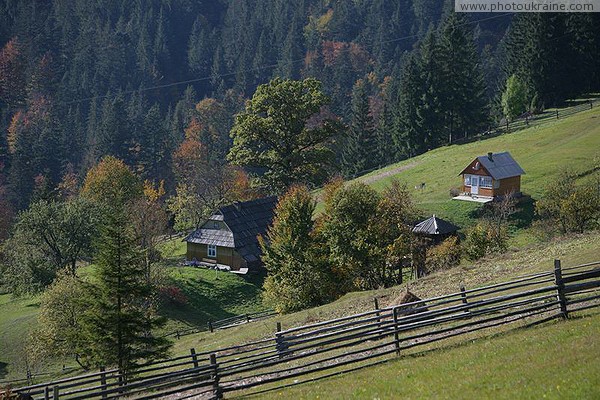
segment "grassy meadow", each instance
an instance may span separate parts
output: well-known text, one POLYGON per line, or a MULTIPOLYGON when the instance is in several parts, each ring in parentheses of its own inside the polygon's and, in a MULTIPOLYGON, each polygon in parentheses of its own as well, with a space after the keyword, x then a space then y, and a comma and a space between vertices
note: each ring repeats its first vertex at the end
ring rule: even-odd
MULTIPOLYGON (((426 184, 424 190, 413 190, 415 201, 425 214, 436 214, 463 227, 474 224, 479 216, 480 205, 450 200, 449 190, 460 185, 459 173, 474 157, 489 152, 510 151, 526 172, 522 181, 522 191, 536 200, 543 192, 543 188, 565 167, 581 172, 589 172, 600 163, 600 107, 569 117, 517 132, 466 144, 447 146, 374 172, 359 178, 381 191, 393 179, 399 179, 412 188, 422 182, 426 184)), ((459 266, 450 270, 438 272, 410 284, 410 290, 423 298, 455 291, 461 283, 470 288, 505 280, 522 274, 552 268, 552 258, 562 258, 566 266, 600 259, 600 237, 596 234, 578 235, 542 242, 527 229, 533 215, 532 203, 528 202, 513 220, 511 249, 506 254, 474 263, 464 262, 459 266)), ((164 271, 172 286, 179 288, 186 301, 167 303, 162 310, 168 321, 163 333, 189 328, 204 329, 208 321, 264 310, 261 300, 262 277, 245 278, 235 275, 179 265, 185 253, 185 245, 179 237, 161 244, 161 251, 166 259, 164 271)), ((376 291, 350 293, 330 304, 296 313, 264 320, 214 333, 203 332, 182 337, 174 342, 173 354, 187 353, 192 346, 199 351, 238 343, 274 334, 276 320, 286 327, 347 315, 372 308, 372 298, 377 296, 383 306, 393 304, 404 289, 405 285, 376 291)), ((0 382, 25 378, 25 364, 22 350, 28 332, 35 327, 35 318, 40 303, 36 297, 16 299, 4 293, 0 297, 0 382)), ((60 373, 63 362, 58 360, 53 365, 34 366, 33 372, 46 371, 60 373)), ((65 365, 72 368, 76 363, 69 361, 65 365)), ((595 324, 599 319, 590 319, 595 324)))
POLYGON ((540 326, 516 329, 500 334, 471 340, 434 350, 425 351, 405 356, 363 369, 285 389, 276 390, 243 398, 280 399, 284 398, 303 399, 528 399, 592 399, 600 397, 600 365, 597 361, 600 350, 600 341, 596 340, 600 332, 600 313, 596 310, 590 315, 574 318, 567 321, 554 321, 540 326))

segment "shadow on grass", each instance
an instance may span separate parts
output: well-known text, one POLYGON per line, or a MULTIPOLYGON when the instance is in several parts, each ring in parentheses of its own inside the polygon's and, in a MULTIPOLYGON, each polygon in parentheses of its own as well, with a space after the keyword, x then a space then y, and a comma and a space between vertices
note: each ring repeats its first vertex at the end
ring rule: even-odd
POLYGON ((520 201, 518 205, 517 212, 510 217, 510 223, 518 229, 524 229, 530 227, 535 217, 535 199, 527 196, 520 201))
POLYGON ((185 297, 185 302, 181 304, 168 303, 161 308, 162 314, 170 319, 178 321, 188 326, 200 329, 206 329, 209 321, 215 321, 238 315, 259 311, 263 309, 260 299, 262 291, 262 284, 265 277, 264 273, 242 277, 225 272, 188 268, 177 271, 172 277, 172 284, 180 289, 185 297))
POLYGON ((2 379, 6 377, 8 373, 8 363, 2 362, 0 360, 0 379, 2 379))

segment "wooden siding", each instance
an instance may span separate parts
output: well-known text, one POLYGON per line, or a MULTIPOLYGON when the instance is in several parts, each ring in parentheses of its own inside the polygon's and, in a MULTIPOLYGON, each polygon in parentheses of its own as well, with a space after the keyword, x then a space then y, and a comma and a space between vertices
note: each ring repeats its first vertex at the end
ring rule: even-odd
MULTIPOLYGON (((515 194, 520 192, 520 183, 522 177, 518 176, 508 178, 499 180, 499 188, 486 188, 479 186, 478 195, 491 197, 503 195, 507 194, 514 190, 515 194)), ((462 192, 467 193, 471 193, 471 187, 464 184, 464 175, 462 175, 462 192)), ((493 184, 497 181, 493 181, 493 184)))
POLYGON ((246 262, 234 249, 230 248, 217 246, 217 258, 209 257, 207 251, 207 245, 187 242, 187 260, 194 260, 201 261, 204 259, 216 260, 218 264, 226 265, 230 267, 234 270, 238 270, 246 267, 246 262))
POLYGON ((512 177, 500 180, 500 185, 498 189, 495 189, 495 195, 505 195, 509 193, 514 190, 515 193, 519 193, 521 191, 520 188, 521 176, 512 177))

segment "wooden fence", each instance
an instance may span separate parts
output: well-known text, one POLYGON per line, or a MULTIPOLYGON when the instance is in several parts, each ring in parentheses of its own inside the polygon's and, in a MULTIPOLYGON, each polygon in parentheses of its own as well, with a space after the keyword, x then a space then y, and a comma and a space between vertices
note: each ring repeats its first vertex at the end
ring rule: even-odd
POLYGON ((274 336, 253 342, 207 352, 197 353, 192 349, 190 354, 146 365, 125 381, 116 369, 16 389, 12 393, 28 393, 34 398, 55 399, 114 398, 123 397, 145 399, 162 398, 175 393, 182 397, 190 395, 209 398, 222 398, 226 393, 259 387, 260 391, 295 384, 294 378, 305 377, 313 379, 384 361, 394 356, 405 354, 415 347, 435 348, 436 342, 524 320, 527 325, 540 323, 556 318, 568 318, 572 313, 600 306, 600 261, 563 269, 557 259, 552 271, 527 275, 505 282, 472 289, 461 288, 455 293, 369 311, 340 318, 282 330, 279 322, 274 336))

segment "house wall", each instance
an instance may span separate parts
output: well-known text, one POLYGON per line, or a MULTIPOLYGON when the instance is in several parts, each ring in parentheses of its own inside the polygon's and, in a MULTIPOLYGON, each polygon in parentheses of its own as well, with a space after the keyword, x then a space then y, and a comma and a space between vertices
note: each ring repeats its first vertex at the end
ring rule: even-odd
POLYGON ((517 176, 513 177, 500 180, 500 185, 498 189, 495 189, 495 195, 505 195, 509 193, 514 190, 515 193, 521 192, 520 191, 521 176, 517 176))
MULTIPOLYGON (((498 189, 489 188, 485 188, 480 186, 478 191, 478 195, 480 196, 484 196, 493 197, 494 195, 494 191, 498 189)), ((462 180, 462 192, 467 193, 471 193, 471 186, 467 186, 464 184, 465 180, 465 174, 463 174, 462 176, 461 174, 462 180)), ((478 170, 480 171, 474 171, 474 173, 469 173, 470 175, 489 176, 486 171, 478 170)), ((494 186, 493 182, 491 186, 494 186)))
MULTIPOLYGON (((516 193, 520 192, 520 185, 521 177, 517 176, 492 182, 494 187, 498 181, 500 185, 496 188, 489 188, 479 187, 478 195, 483 196, 487 196, 492 197, 496 196, 505 195, 509 193, 514 190, 515 194, 516 193)), ((464 185, 464 175, 462 175, 462 192, 467 193, 471 193, 471 187, 464 185)), ((478 174, 481 175, 486 175, 484 174, 478 174)))
MULTIPOLYGON (((229 266, 236 271, 246 266, 245 260, 232 248, 217 246, 217 252, 216 263, 229 266)), ((212 257, 208 257, 207 249, 207 245, 203 244, 193 243, 187 242, 187 260, 194 260, 201 261, 204 259, 216 260, 212 257)))

